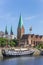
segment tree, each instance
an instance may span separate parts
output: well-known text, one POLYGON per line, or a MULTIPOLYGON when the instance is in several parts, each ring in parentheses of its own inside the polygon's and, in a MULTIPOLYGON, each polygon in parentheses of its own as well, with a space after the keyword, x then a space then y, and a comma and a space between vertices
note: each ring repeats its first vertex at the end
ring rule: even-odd
POLYGON ((0 38, 0 47, 2 47, 6 46, 6 39, 4 38, 0 38))
POLYGON ((14 42, 15 42, 15 46, 18 46, 18 40, 16 39, 11 40, 14 42))
POLYGON ((10 35, 13 35, 12 25, 11 28, 10 35))
POLYGON ((8 34, 7 27, 6 25, 5 32, 6 36, 8 34))
POLYGON ((43 49, 43 42, 39 42, 39 44, 35 47, 38 49, 43 49))

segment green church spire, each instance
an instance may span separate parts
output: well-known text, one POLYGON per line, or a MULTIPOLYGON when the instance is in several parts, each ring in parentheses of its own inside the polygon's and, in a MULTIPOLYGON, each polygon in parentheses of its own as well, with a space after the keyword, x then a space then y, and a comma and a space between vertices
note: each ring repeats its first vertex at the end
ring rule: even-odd
POLYGON ((13 35, 12 25, 11 28, 10 34, 13 35))
POLYGON ((23 24, 22 16, 20 14, 19 23, 18 27, 21 28, 22 28, 23 24))
POLYGON ((6 25, 5 32, 6 36, 8 34, 7 27, 6 25))

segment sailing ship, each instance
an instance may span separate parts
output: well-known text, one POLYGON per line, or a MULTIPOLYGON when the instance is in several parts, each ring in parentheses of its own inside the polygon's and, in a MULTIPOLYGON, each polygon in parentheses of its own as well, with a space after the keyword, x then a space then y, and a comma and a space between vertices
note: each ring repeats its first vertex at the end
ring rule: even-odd
POLYGON ((6 49, 2 50, 2 53, 3 57, 14 57, 25 56, 30 55, 28 56, 33 55, 34 51, 35 50, 30 49, 32 50, 15 50, 13 49, 5 50, 6 49))

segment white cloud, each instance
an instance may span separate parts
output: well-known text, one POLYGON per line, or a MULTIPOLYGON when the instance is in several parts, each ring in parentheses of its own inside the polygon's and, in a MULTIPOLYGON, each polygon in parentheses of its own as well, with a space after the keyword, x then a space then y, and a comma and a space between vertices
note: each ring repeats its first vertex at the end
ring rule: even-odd
POLYGON ((24 20, 29 20, 41 17, 43 16, 42 14, 37 14, 39 15, 31 16, 25 17, 24 20))
POLYGON ((36 16, 31 16, 30 17, 26 17, 23 19, 27 20, 30 20, 36 18, 36 16))

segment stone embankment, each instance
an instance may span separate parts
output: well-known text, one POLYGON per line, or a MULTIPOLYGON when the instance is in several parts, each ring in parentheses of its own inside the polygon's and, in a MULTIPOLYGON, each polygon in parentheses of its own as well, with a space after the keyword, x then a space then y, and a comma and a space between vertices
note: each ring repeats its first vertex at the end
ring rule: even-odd
POLYGON ((40 50, 39 50, 35 48, 29 48, 33 50, 34 50, 33 56, 40 56, 40 50))
POLYGON ((3 57, 2 52, 2 48, 0 48, 0 59, 4 58, 3 57))
POLYGON ((40 54, 40 50, 39 50, 35 48, 34 47, 34 51, 35 51, 33 55, 34 56, 39 56, 40 54))

